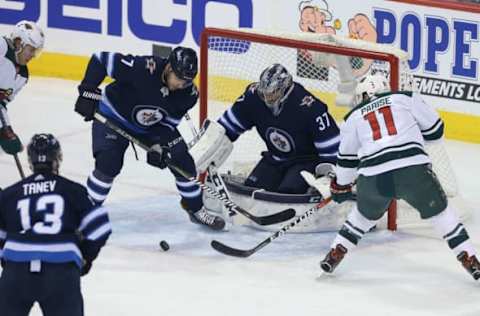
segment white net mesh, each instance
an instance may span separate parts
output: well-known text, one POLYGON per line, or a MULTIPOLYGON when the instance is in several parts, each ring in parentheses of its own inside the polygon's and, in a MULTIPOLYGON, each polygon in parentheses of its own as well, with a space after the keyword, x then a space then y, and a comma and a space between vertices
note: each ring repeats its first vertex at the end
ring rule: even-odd
MULTIPOLYGON (((262 70, 274 63, 279 63, 286 67, 296 82, 300 83, 329 106, 329 110, 339 123, 353 104, 355 87, 359 78, 367 74, 382 73, 389 79, 393 89, 412 90, 412 77, 409 71, 407 54, 403 51, 390 46, 324 34, 259 32, 255 32, 254 37, 249 37, 251 33, 240 31, 233 33, 228 29, 227 34, 216 34, 208 37, 207 43, 208 47, 208 91, 201 91, 208 94, 207 104, 201 104, 210 119, 217 119, 244 91, 248 84, 257 81, 262 70), (335 52, 328 47, 335 46, 335 52), (263 34, 270 38, 261 38, 263 34), (391 74, 398 74, 397 79, 391 74), (365 53, 370 53, 367 59, 365 53)), ((249 174, 250 168, 260 159, 260 152, 265 150, 265 146, 255 130, 244 133, 235 144, 234 150, 221 171, 229 170, 235 173, 249 174), (242 170, 232 170, 241 165, 242 170)), ((456 197, 458 192, 455 176, 443 146, 436 145, 427 149, 431 155, 435 170, 449 197, 456 197)), ((407 208, 398 209, 399 223, 407 223, 417 220, 416 212, 407 208)))

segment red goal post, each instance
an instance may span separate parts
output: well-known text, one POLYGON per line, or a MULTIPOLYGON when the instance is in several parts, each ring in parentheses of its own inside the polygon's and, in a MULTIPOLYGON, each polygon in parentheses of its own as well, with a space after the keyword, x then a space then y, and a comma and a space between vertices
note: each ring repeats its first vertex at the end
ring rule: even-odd
MULTIPOLYGON (((412 78, 408 65, 408 56, 406 52, 388 45, 373 43, 327 34, 303 33, 284 33, 273 31, 205 28, 201 35, 200 58, 200 125, 207 118, 215 119, 242 94, 248 83, 257 81, 261 71, 267 66, 276 62, 283 64, 293 74, 294 80, 299 82, 328 105, 330 111, 339 123, 344 114, 350 110, 348 106, 339 107, 338 104, 347 105, 353 98, 356 83, 360 77, 368 73, 382 72, 389 78, 392 91, 405 90, 405 86, 411 88, 412 78)), ((255 152, 254 144, 262 141, 249 134, 247 142, 239 147, 244 147, 238 154, 232 153, 233 159, 242 160, 247 152, 255 152)), ((397 226, 397 203, 393 201, 388 213, 388 229, 395 230, 397 226)), ((235 150, 240 146, 236 143, 235 150)))

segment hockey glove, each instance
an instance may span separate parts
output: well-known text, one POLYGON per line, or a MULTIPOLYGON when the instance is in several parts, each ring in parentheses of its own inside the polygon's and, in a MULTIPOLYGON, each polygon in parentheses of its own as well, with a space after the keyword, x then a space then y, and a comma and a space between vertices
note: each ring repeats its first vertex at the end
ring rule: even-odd
POLYGON ((159 168, 162 169, 166 168, 170 162, 171 158, 171 156, 168 148, 167 147, 163 147, 159 144, 154 144, 147 153, 147 163, 151 165, 159 168))
POLYGON ((101 99, 102 95, 101 94, 101 90, 98 88, 82 84, 78 86, 79 96, 75 104, 75 111, 84 117, 84 121, 89 121, 93 120, 95 111, 98 107, 98 103, 101 99))
POLYGON ((7 154, 14 155, 22 151, 23 147, 21 142, 17 135, 12 130, 11 126, 7 126, 5 127, 0 129, 0 145, 1 147, 7 154))
POLYGON ((87 260, 84 260, 84 262, 80 272, 80 276, 84 276, 89 273, 90 270, 92 266, 92 262, 87 260))
POLYGON ((10 96, 12 95, 13 91, 12 89, 1 89, 0 87, 0 102, 5 102, 9 101, 10 96))
POLYGON ((337 180, 335 176, 331 181, 330 186, 331 197, 335 202, 340 203, 344 202, 348 200, 354 200, 354 196, 352 192, 352 188, 353 184, 341 185, 338 184, 336 180, 337 180))

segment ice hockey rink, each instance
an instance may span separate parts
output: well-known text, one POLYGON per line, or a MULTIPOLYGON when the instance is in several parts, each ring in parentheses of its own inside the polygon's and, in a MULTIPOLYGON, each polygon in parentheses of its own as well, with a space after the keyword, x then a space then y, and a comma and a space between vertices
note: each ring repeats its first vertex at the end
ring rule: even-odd
MULTIPOLYGON (((140 161, 136 161, 132 150, 127 151, 125 167, 115 183, 105 206, 109 209, 114 232, 90 273, 82 279, 86 315, 140 315, 144 316, 171 315, 242 315, 421 315, 480 316, 480 282, 475 282, 462 268, 443 240, 434 237, 433 230, 427 227, 401 227, 394 233, 382 230, 367 234, 357 250, 348 254, 333 276, 320 276, 319 261, 329 249, 334 233, 300 234, 286 234, 248 259, 227 257, 214 251, 210 246, 210 240, 217 239, 238 248, 250 248, 269 236, 270 232, 257 231, 246 227, 233 227, 229 232, 213 233, 190 223, 185 212, 180 208, 173 178, 167 171, 161 171, 147 165, 143 154, 139 148, 140 161), (167 240, 171 249, 164 253, 158 246, 160 240, 167 240)), ((72 110, 77 94, 77 82, 34 77, 9 108, 10 119, 16 131, 26 143, 35 132, 49 132, 58 137, 63 149, 64 160, 60 174, 84 184, 94 165, 91 154, 90 123, 86 123, 72 110)), ((446 141, 446 146, 459 182, 462 195, 474 208, 480 204, 479 186, 480 172, 480 146, 453 141, 446 141)), ((0 186, 4 187, 20 180, 12 156, 0 154, 0 186)), ((475 247, 480 250, 480 217, 478 213, 465 223, 475 247)), ((26 152, 20 156, 24 169, 28 171, 26 152)), ((37 307, 30 315, 42 315, 37 307)))

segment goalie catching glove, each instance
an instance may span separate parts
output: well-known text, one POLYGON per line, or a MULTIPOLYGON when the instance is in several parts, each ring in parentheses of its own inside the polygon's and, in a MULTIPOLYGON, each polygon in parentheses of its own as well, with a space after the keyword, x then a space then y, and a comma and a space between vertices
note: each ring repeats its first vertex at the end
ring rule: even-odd
POLYGON ((167 147, 163 147, 159 144, 154 144, 147 153, 147 163, 153 166, 158 168, 163 169, 167 167, 171 160, 171 156, 168 148, 167 147))
POLYGON ((99 88, 83 84, 78 86, 79 96, 75 104, 75 111, 84 117, 84 121, 89 121, 93 120, 95 111, 98 107, 98 103, 102 97, 101 91, 99 88))
POLYGON ((204 173, 212 163, 217 168, 221 166, 228 157, 233 149, 233 145, 232 143, 225 134, 225 127, 214 121, 206 120, 198 138, 189 151, 194 160, 196 168, 198 173, 204 173))
POLYGON ((344 185, 339 185, 337 182, 337 178, 335 177, 331 179, 330 187, 331 197, 335 202, 340 203, 344 202, 348 200, 353 200, 355 199, 354 195, 352 191, 353 184, 352 183, 344 185))

